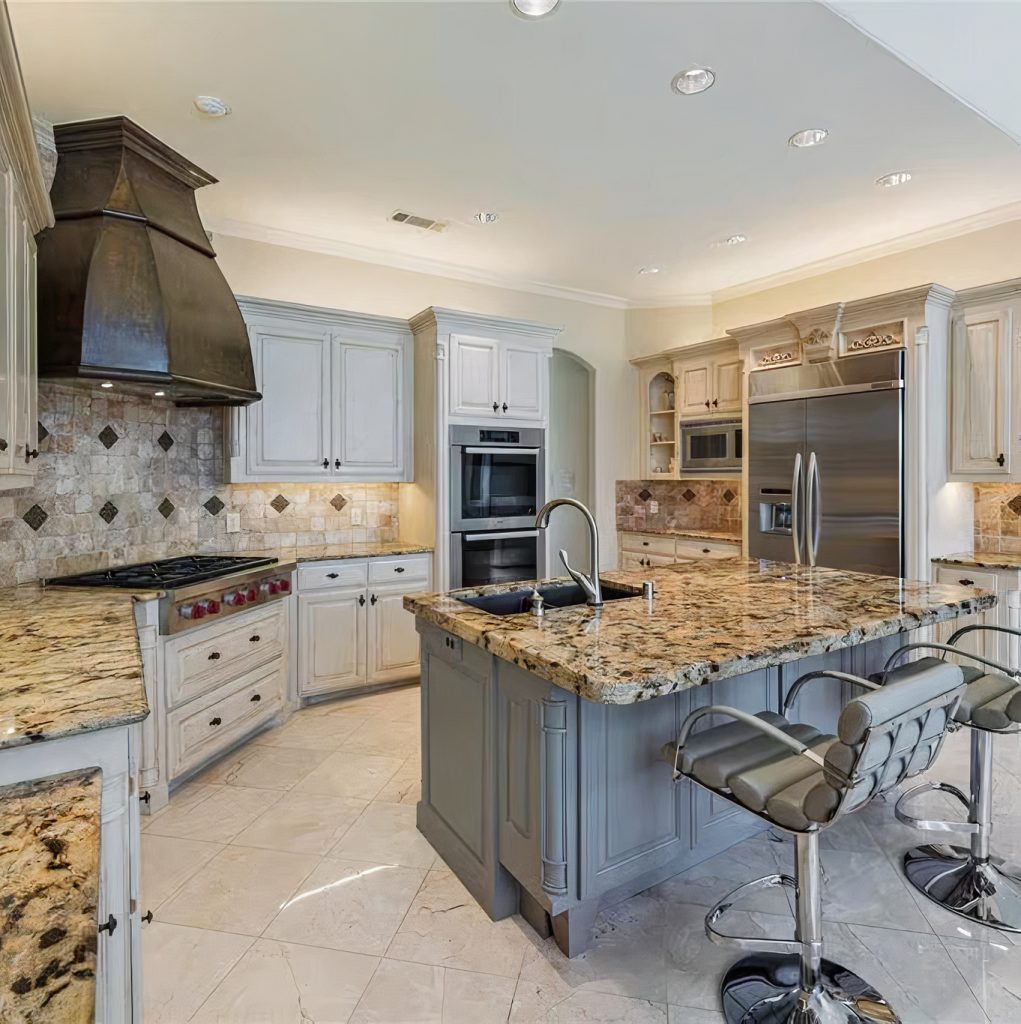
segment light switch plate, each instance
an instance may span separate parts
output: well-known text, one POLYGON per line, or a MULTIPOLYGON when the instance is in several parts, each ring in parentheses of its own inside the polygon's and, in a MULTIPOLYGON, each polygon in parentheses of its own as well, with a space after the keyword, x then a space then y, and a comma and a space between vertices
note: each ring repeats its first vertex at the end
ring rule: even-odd
POLYGON ((240 513, 228 513, 226 517, 226 533, 239 533, 241 529, 240 520, 240 513))
POLYGON ((648 504, 648 509, 650 514, 657 514, 659 511, 659 503, 655 500, 651 500, 648 504))
POLYGON ((363 521, 362 514, 362 510, 358 508, 352 508, 351 513, 351 525, 356 526, 361 525, 363 521))

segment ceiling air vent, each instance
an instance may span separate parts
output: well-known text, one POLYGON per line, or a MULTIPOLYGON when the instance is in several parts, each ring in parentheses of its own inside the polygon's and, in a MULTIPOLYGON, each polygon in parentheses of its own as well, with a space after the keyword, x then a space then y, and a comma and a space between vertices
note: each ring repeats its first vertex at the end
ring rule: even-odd
POLYGON ((404 211, 399 210, 390 215, 390 221, 403 224, 428 231, 441 232, 447 227, 446 223, 417 215, 404 211))

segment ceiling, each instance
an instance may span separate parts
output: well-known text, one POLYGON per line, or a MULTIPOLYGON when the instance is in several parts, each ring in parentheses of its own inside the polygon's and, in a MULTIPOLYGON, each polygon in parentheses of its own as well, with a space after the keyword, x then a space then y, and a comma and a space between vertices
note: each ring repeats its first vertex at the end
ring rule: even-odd
POLYGON ((1021 150, 1012 139, 825 6, 812 3, 563 2, 551 18, 533 22, 513 16, 506 2, 402 3, 199 2, 65 3, 13 0, 10 9, 30 99, 36 112, 56 122, 124 112, 221 180, 199 194, 206 225, 222 231, 443 273, 637 305, 706 300, 709 294, 964 219, 1021 217, 1021 150), (703 95, 684 98, 669 89, 673 74, 694 62, 712 66, 718 82, 703 95), (397 208, 450 222, 443 233, 425 232, 387 221, 397 208), (195 94, 219 95, 234 108, 225 120, 202 119, 191 106, 195 94), (786 146, 790 133, 809 126, 831 130, 826 145, 801 151, 786 146), (915 176, 907 186, 882 190, 872 183, 879 174, 906 168, 915 176), (478 210, 497 211, 500 221, 484 227, 471 220, 478 210), (735 232, 749 237, 742 246, 712 246, 735 232), (637 275, 646 264, 663 268, 658 275, 637 275))

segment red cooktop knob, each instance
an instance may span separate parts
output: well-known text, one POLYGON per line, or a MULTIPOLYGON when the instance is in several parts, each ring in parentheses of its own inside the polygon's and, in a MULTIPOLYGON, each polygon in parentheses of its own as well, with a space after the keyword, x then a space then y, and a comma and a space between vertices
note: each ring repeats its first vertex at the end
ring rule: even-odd
POLYGON ((203 603, 207 614, 217 614, 221 609, 220 602, 215 600, 208 600, 203 603))
POLYGON ((246 598, 249 603, 257 601, 259 594, 258 588, 252 586, 247 590, 246 594, 246 598))
POLYGON ((289 579, 281 579, 278 581, 279 591, 282 593, 286 593, 290 592, 291 586, 289 579))
POLYGON ((245 605, 247 602, 247 597, 245 593, 241 591, 236 591, 225 594, 223 600, 225 604, 236 607, 245 605))
POLYGON ((270 580, 261 584, 263 592, 270 595, 277 594, 279 591, 278 581, 270 580))
POLYGON ((206 610, 202 602, 194 604, 180 606, 179 611, 182 618, 193 620, 202 618, 206 615, 206 610))

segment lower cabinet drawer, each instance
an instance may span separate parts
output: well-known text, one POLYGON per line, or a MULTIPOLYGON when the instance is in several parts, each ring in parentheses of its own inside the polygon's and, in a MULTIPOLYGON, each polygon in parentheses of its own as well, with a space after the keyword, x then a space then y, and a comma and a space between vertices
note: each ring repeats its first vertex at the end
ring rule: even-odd
POLYGON ((279 657, 287 648, 287 601, 279 601, 266 609, 232 617, 213 630, 196 630, 193 634, 185 633, 167 643, 165 662, 167 707, 174 708, 213 690, 266 662, 279 657))
POLYGON ((298 590, 304 592, 315 589, 342 587, 366 586, 368 578, 368 563, 364 560, 341 560, 333 562, 322 562, 299 565, 297 574, 298 590))
POLYGON ((739 544, 726 542, 694 539, 680 539, 676 540, 676 552, 678 559, 714 559, 739 557, 741 549, 739 544))
POLYGON ((222 691, 199 698, 167 714, 168 773, 171 779, 177 778, 215 756, 272 717, 284 706, 286 688, 286 660, 282 657, 251 672, 222 691))
POLYGON ((626 551, 642 554, 650 554, 666 556, 673 556, 675 552, 675 538, 671 536, 664 536, 623 532, 621 536, 621 548, 626 551))
POLYGON ((430 575, 431 555, 416 555, 397 558, 373 558, 369 564, 369 584, 407 584, 412 585, 418 582, 427 583, 430 575))
POLYGON ((963 566, 941 566, 937 566, 936 577, 936 582, 940 584, 954 584, 966 586, 972 586, 994 593, 998 592, 998 577, 996 573, 978 570, 963 566))

